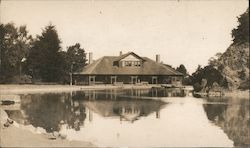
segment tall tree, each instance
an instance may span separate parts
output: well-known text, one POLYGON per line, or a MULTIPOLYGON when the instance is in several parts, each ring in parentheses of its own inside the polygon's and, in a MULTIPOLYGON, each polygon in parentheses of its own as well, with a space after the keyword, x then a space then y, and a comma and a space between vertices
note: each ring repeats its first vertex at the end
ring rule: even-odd
POLYGON ((178 67, 177 68, 176 70, 184 75, 187 75, 188 74, 187 71, 186 67, 182 64, 178 67))
POLYGON ((15 27, 14 23, 10 23, 5 25, 3 24, 0 25, 0 48, 1 52, 0 59, 0 78, 2 82, 9 82, 13 81, 13 77, 17 75, 21 76, 22 63, 24 62, 27 57, 30 47, 32 39, 32 36, 28 34, 28 32, 26 28, 26 26, 15 27))
POLYGON ((36 79, 41 79, 42 81, 49 82, 58 82, 63 71, 63 63, 64 65, 63 59, 60 53, 61 49, 60 42, 61 44, 60 38, 59 40, 58 34, 54 26, 50 24, 43 30, 42 35, 38 36, 31 49, 28 60, 29 68, 31 72, 31 75, 36 79))
POLYGON ((86 64, 86 54, 84 49, 80 47, 80 44, 78 43, 74 44, 76 45, 70 46, 67 48, 66 56, 67 54, 67 62, 69 69, 70 67, 70 72, 77 72, 82 70, 82 69, 86 64))
POLYGON ((232 30, 232 35, 234 43, 235 44, 239 43, 243 43, 248 42, 249 44, 249 9, 248 7, 247 11, 238 17, 238 23, 239 23, 238 27, 232 30))

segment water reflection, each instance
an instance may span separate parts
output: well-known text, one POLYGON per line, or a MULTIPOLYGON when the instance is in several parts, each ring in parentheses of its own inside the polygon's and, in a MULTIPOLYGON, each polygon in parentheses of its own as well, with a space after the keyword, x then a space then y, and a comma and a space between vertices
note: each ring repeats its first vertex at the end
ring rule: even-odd
POLYGON ((12 118, 18 122, 26 125, 31 124, 36 127, 42 127, 48 132, 59 131, 60 129, 60 125, 66 123, 68 126, 68 128, 73 128, 76 130, 80 130, 80 126, 83 126, 85 118, 86 118, 85 107, 81 104, 79 100, 72 100, 70 96, 70 94, 47 94, 39 95, 41 94, 36 94, 34 95, 26 95, 22 96, 21 107, 21 111, 7 111, 7 112, 10 116, 12 118), (15 112, 19 112, 18 114, 15 112))
POLYGON ((185 94, 183 89, 174 88, 170 89, 164 89, 155 88, 151 89, 116 89, 96 90, 90 90, 79 92, 75 92, 73 95, 73 99, 92 100, 108 100, 125 99, 123 98, 130 99, 143 98, 150 97, 148 98, 157 97, 183 97, 187 94, 185 94))
POLYGON ((250 120, 249 115, 250 109, 249 100, 247 99, 231 99, 233 98, 216 99, 210 98, 212 99, 208 99, 208 103, 203 105, 204 109, 209 120, 211 121, 218 126, 222 128, 225 133, 227 134, 230 139, 234 141, 234 146, 250 146, 250 120))
MULTIPOLYGON (((90 113, 94 112, 104 117, 116 117, 122 121, 128 121, 132 123, 138 119, 143 116, 147 116, 151 113, 156 112, 156 118, 159 118, 159 111, 166 103, 159 100, 145 99, 140 99, 137 97, 151 96, 147 94, 152 94, 151 90, 128 90, 124 91, 120 90, 90 90, 84 91, 71 93, 53 94, 35 94, 25 95, 21 96, 21 105, 20 110, 6 110, 10 117, 19 123, 26 125, 32 124, 35 127, 40 127, 44 128, 47 132, 60 131, 62 125, 67 125, 67 129, 73 129, 78 131, 82 128, 79 127, 84 127, 84 122, 86 118, 86 107, 91 111, 90 113)), ((89 118, 89 120, 93 120, 90 114, 89 118)))
POLYGON ((232 139, 235 146, 240 146, 249 145, 249 104, 248 100, 222 99, 211 99, 205 100, 192 97, 185 97, 184 91, 180 89, 116 89, 112 90, 89 90, 69 93, 51 94, 30 94, 21 96, 21 104, 13 108, 7 108, 6 111, 10 117, 20 124, 31 125, 44 128, 48 132, 52 132, 56 131, 67 135, 67 139, 72 140, 85 140, 101 146, 109 146, 113 147, 126 146, 150 147, 169 146, 198 146, 220 146, 225 147, 232 146, 232 139))
POLYGON ((112 101, 114 100, 107 101, 103 100, 99 101, 87 101, 83 102, 84 105, 92 111, 104 117, 119 117, 121 121, 122 120, 134 122, 134 121, 139 119, 142 116, 147 116, 151 113, 156 112, 156 118, 159 118, 159 113, 160 109, 164 107, 165 103, 161 101, 145 99, 131 100, 126 100, 122 99, 124 100, 120 100, 112 101))

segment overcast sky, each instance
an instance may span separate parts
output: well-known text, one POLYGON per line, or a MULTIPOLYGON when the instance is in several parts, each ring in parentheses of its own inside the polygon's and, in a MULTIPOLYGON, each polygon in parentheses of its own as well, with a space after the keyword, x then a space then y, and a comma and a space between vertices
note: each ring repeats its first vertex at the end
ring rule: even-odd
POLYGON ((57 29, 61 40, 63 49, 78 42, 82 45, 87 52, 93 52, 95 60, 96 59, 106 55, 118 55, 120 50, 124 53, 132 51, 140 55, 155 59, 155 54, 160 54, 162 61, 175 67, 181 64, 185 65, 191 74, 197 68, 197 64, 206 65, 209 58, 213 56, 218 52, 224 52, 232 42, 231 30, 238 25, 236 17, 245 12, 248 6, 248 0, 193 0, 165 1, 161 0, 157 1, 115 1, 111 0, 107 1, 61 0, 45 1, 39 0, 2 0, 0 8, 1 19, 1 23, 13 22, 17 25, 26 25, 31 34, 41 34, 42 29, 51 22, 57 29))

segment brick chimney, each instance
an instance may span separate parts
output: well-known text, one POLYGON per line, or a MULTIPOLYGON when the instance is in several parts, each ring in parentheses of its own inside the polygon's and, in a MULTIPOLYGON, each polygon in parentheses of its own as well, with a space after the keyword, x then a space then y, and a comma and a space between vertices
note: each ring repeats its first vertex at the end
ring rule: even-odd
POLYGON ((89 52, 89 64, 93 63, 93 53, 91 52, 89 52))
POLYGON ((120 57, 122 55, 122 51, 120 51, 119 54, 120 57))
POLYGON ((160 63, 160 54, 157 54, 156 57, 156 62, 159 63, 160 63))

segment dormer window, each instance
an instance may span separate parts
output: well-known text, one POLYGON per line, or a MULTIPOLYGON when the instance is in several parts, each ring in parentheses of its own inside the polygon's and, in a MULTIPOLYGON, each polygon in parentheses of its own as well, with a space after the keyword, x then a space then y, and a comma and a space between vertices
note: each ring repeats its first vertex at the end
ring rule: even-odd
POLYGON ((120 68, 121 67, 141 67, 143 65, 143 61, 145 61, 144 59, 137 55, 132 52, 125 54, 120 56, 117 60, 117 61, 114 62, 114 65, 116 65, 115 63, 117 62, 120 68))
POLYGON ((132 66, 132 61, 122 61, 125 62, 125 66, 130 67, 132 66))
POLYGON ((142 61, 136 61, 134 64, 134 66, 139 67, 142 65, 141 62, 142 61))
POLYGON ((125 64, 122 64, 122 66, 131 67, 139 67, 143 64, 140 64, 143 62, 139 61, 123 61, 121 62, 125 64))

